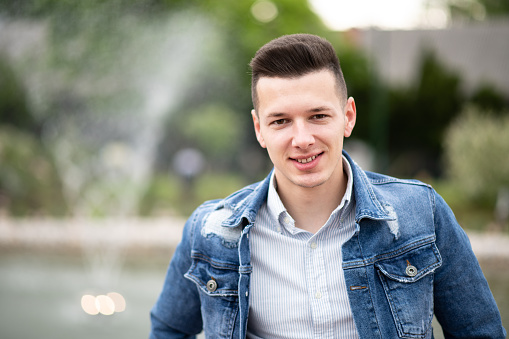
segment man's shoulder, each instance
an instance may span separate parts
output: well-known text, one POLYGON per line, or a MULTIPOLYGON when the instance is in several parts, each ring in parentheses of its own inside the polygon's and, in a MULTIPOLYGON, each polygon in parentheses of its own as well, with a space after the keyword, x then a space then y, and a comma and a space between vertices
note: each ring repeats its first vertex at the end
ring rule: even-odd
MULTIPOLYGON (((248 223, 254 222, 255 217, 259 207, 263 201, 263 182, 258 182, 244 187, 225 198, 206 201, 196 209, 188 221, 188 224, 195 236, 199 235, 204 239, 219 239, 222 247, 233 248, 237 246, 243 227, 248 223)), ((208 246, 212 246, 210 242, 208 246)))
POLYGON ((380 173, 363 170, 345 151, 344 154, 351 166, 354 178, 354 186, 357 185, 357 189, 362 187, 370 191, 371 189, 384 191, 387 190, 406 190, 414 188, 418 190, 427 190, 431 189, 431 186, 418 180, 412 179, 403 179, 380 173))
POLYGON ((387 175, 368 171, 362 171, 362 174, 356 179, 358 185, 356 188, 354 182, 354 191, 356 191, 356 197, 363 201, 367 200, 380 203, 382 205, 400 205, 404 202, 414 202, 418 201, 422 203, 426 201, 434 205, 435 198, 435 191, 431 186, 421 181, 413 179, 402 179, 387 175))
POLYGON ((202 219, 212 213, 222 216, 223 222, 230 219, 232 224, 236 223, 238 219, 245 216, 249 219, 253 219, 262 203, 266 198, 267 180, 262 181, 250 184, 234 192, 225 198, 206 201, 197 208, 193 214, 195 219, 202 219))
POLYGON ((215 199, 206 201, 201 204, 196 210, 207 210, 209 211, 219 209, 228 208, 233 210, 237 210, 248 201, 254 198, 253 194, 257 188, 261 185, 262 182, 257 182, 245 186, 232 193, 224 198, 215 199))
POLYGON ((397 187, 400 186, 403 188, 407 189, 411 187, 431 189, 430 185, 421 181, 414 179, 406 179, 398 178, 391 176, 379 173, 367 171, 364 172, 370 184, 382 188, 386 185, 393 185, 397 187))

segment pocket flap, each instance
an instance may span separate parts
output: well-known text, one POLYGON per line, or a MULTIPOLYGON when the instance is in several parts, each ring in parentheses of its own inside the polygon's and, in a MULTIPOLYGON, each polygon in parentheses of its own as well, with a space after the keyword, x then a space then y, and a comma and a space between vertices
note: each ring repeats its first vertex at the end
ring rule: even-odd
POLYGON ((238 264, 223 262, 205 256, 198 253, 192 253, 192 264, 185 277, 195 282, 203 292, 210 296, 238 296, 238 280, 239 282, 238 264))
POLYGON ((399 282, 406 283, 414 282, 420 279, 424 276, 434 271, 437 267, 441 266, 442 260, 435 243, 431 243, 420 247, 412 249, 397 256, 376 262, 375 265, 380 271, 384 275, 388 278, 399 282))

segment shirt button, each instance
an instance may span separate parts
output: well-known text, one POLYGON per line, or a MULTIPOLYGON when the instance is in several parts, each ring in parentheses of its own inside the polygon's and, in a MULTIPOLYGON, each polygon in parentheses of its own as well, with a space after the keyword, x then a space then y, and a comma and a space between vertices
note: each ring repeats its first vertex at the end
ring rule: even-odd
POLYGON ((417 270, 418 271, 416 267, 412 265, 408 265, 406 268, 405 272, 409 277, 413 277, 417 274, 417 270))
POLYGON ((286 224, 290 223, 290 218, 288 217, 284 217, 283 222, 284 220, 285 225, 286 224))
POLYGON ((317 291, 315 294, 315 298, 317 299, 321 299, 322 295, 320 291, 317 291))
POLYGON ((317 247, 317 243, 316 242, 312 242, 310 245, 310 246, 312 249, 316 249, 317 247))
POLYGON ((212 279, 207 282, 206 287, 209 292, 214 292, 217 288, 217 282, 214 280, 212 279))

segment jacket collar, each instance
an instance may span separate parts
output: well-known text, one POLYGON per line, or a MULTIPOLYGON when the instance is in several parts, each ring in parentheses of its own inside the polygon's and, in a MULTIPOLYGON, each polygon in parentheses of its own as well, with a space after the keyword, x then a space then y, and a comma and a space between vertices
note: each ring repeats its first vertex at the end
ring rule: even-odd
POLYGON ((235 227, 244 224, 244 226, 254 223, 258 211, 267 198, 271 174, 273 173, 273 169, 263 181, 252 184, 224 199, 223 206, 232 210, 232 215, 223 221, 222 225, 226 227, 235 227))
POLYGON ((373 186, 366 174, 355 162, 344 149, 343 153, 348 160, 351 166, 354 180, 353 184, 353 188, 356 204, 356 214, 355 219, 357 223, 364 218, 379 220, 395 220, 384 207, 384 203, 378 199, 373 186))
MULTIPOLYGON (((254 223, 256 215, 262 204, 266 201, 272 170, 266 178, 262 181, 248 186, 224 199, 217 208, 227 207, 232 211, 231 216, 224 220, 222 225, 226 227, 235 227, 243 224, 244 226, 254 223)), ((383 204, 376 195, 372 185, 366 174, 343 149, 343 153, 351 165, 353 177, 353 193, 355 197, 356 207, 356 214, 355 219, 357 223, 363 218, 367 218, 379 220, 394 220, 394 217, 387 212, 383 204)))

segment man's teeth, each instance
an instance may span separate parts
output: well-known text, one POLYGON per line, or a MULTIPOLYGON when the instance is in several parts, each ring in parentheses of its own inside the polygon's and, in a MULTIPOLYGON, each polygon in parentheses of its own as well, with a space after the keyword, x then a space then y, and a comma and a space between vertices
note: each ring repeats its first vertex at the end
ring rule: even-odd
POLYGON ((312 161, 313 160, 318 156, 317 155, 304 159, 295 159, 300 163, 305 164, 312 161))

